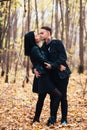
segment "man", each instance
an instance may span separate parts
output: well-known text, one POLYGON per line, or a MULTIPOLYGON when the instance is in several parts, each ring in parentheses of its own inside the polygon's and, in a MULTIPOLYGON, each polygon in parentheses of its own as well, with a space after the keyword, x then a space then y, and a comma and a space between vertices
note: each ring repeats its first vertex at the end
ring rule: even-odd
MULTIPOLYGON (((57 39, 53 40, 51 39, 51 35, 52 33, 51 28, 50 28, 46 26, 45 26, 40 29, 40 35, 42 40, 44 40, 44 45, 43 43, 42 50, 47 54, 45 54, 52 63, 52 64, 45 63, 46 67, 46 68, 50 70, 51 79, 56 86, 60 91, 62 93, 61 104, 61 112, 62 116, 61 120, 61 124, 67 124, 67 113, 68 109, 67 96, 67 87, 70 73, 71 73, 69 68, 67 64, 66 63, 67 58, 65 50, 63 45, 61 41, 59 40, 55 40, 57 39)), ((57 114, 58 106, 60 105, 56 105, 55 110, 54 119, 55 119, 53 122, 52 112, 50 115, 50 119, 49 117, 47 125, 49 126, 50 124, 54 124, 56 122, 57 114)), ((39 73, 36 72, 38 77, 39 75, 40 77, 39 73)), ((53 99, 52 98, 54 97, 50 97, 52 102, 53 99)), ((52 108, 54 106, 51 106, 51 110, 52 108)))

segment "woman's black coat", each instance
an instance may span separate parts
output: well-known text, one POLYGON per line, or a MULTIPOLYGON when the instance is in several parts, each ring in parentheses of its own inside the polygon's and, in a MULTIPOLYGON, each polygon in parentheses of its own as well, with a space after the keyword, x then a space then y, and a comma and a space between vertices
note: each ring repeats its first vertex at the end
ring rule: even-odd
POLYGON ((40 74, 40 77, 38 78, 35 77, 37 76, 34 77, 33 86, 33 92, 40 93, 49 93, 55 89, 55 86, 50 79, 49 73, 48 70, 47 71, 44 65, 44 62, 48 62, 46 56, 45 56, 43 51, 35 44, 34 33, 35 32, 30 32, 26 35, 25 36, 25 44, 24 46, 25 50, 25 54, 29 56, 30 56, 30 58, 34 68, 36 68, 40 74), (26 52, 27 47, 29 49, 29 53, 28 50, 26 52))
POLYGON ((40 93, 48 93, 52 92, 55 88, 55 86, 50 79, 49 71, 45 69, 44 62, 48 62, 46 56, 45 58, 44 52, 42 52, 38 46, 34 46, 31 51, 31 53, 30 57, 33 64, 34 68, 36 68, 40 74, 40 77, 38 78, 35 77, 37 76, 34 77, 33 88, 33 92, 40 93))

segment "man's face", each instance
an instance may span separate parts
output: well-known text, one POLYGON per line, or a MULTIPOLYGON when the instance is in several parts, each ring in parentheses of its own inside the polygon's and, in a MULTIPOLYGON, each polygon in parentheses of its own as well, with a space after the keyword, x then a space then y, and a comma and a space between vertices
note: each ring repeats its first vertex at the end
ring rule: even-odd
POLYGON ((50 32, 44 29, 40 29, 40 34, 41 40, 45 40, 49 38, 50 34, 50 32))

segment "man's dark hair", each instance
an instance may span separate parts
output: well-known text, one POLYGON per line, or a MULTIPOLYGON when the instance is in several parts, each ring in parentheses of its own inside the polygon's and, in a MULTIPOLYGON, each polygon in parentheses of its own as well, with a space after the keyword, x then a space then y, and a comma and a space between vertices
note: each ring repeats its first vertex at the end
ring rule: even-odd
POLYGON ((52 34, 52 29, 50 27, 46 26, 42 26, 41 29, 44 29, 50 32, 51 36, 52 34))

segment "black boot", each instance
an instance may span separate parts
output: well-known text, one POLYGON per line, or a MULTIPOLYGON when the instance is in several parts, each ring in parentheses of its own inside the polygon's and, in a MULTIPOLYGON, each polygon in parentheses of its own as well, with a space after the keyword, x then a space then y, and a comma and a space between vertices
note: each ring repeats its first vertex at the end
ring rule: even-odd
POLYGON ((53 124, 53 126, 55 122, 56 124, 56 120, 54 116, 51 116, 48 120, 47 124, 45 125, 49 126, 53 124))
POLYGON ((33 122, 33 123, 36 122, 40 122, 38 117, 34 117, 33 122))

